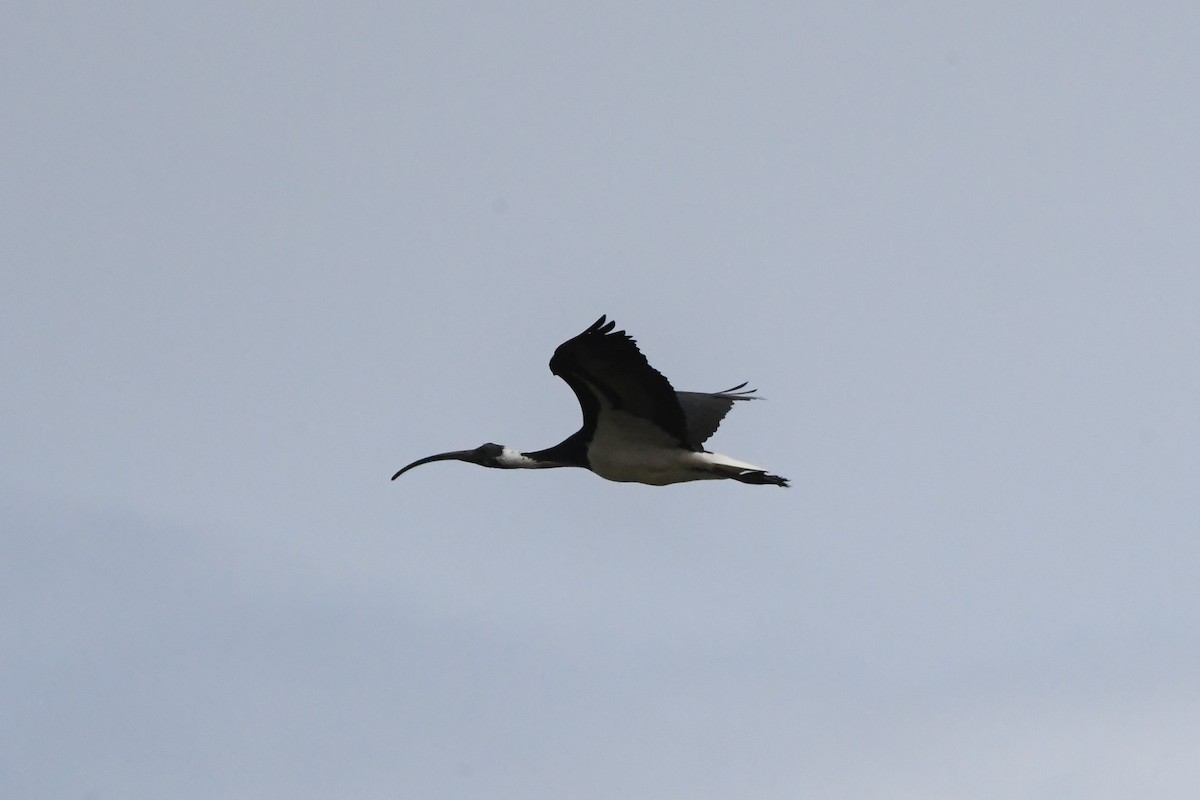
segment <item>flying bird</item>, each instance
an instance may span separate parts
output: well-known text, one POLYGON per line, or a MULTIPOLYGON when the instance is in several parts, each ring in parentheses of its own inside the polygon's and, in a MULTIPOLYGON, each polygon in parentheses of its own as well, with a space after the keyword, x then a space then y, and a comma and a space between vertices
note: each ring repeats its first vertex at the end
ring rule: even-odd
POLYGON ((546 449, 526 453, 491 442, 470 450, 452 451, 421 458, 394 473, 392 481, 415 467, 435 461, 454 460, 500 469, 535 469, 581 466, 610 481, 635 482, 658 486, 697 480, 730 479, 748 484, 788 487, 788 480, 754 465, 703 449, 703 443, 711 437, 735 402, 756 399, 744 383, 716 393, 676 392, 666 378, 649 364, 632 338, 603 316, 586 330, 558 347, 549 363, 551 372, 564 380, 576 394, 583 416, 582 428, 562 442, 546 449))

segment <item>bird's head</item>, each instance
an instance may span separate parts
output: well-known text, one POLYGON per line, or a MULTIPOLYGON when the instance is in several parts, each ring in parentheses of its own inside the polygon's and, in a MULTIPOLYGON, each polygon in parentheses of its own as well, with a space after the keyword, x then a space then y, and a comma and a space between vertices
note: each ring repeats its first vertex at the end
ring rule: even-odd
POLYGON ((505 456, 513 452, 501 445, 493 443, 486 443, 476 448, 469 450, 453 451, 432 455, 413 462, 396 472, 391 479, 394 480, 409 470, 424 464, 437 461, 456 460, 493 468, 512 468, 511 458, 506 460, 505 456))

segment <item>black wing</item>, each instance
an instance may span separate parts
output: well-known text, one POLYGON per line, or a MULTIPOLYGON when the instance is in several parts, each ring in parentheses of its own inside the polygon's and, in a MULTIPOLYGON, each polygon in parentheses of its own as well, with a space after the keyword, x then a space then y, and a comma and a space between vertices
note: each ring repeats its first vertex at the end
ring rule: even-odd
POLYGON ((686 419, 678 397, 666 378, 650 366, 633 339, 623 331, 614 330, 615 324, 603 316, 584 332, 559 346, 550 362, 551 371, 568 383, 577 396, 583 412, 585 430, 589 436, 593 432, 603 404, 649 421, 678 441, 683 448, 699 449, 690 444, 686 419))
POLYGON ((717 393, 677 392, 677 397, 686 418, 688 442, 693 448, 699 450, 704 442, 714 434, 723 419, 736 401, 759 399, 750 395, 756 390, 741 391, 747 384, 743 383, 717 393))

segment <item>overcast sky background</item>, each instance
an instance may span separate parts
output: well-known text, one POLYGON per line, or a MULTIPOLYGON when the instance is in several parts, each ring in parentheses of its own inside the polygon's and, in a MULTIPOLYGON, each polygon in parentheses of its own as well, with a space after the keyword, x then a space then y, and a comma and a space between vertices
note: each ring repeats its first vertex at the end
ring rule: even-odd
POLYGON ((1200 5, 1107 3, 710 5, 356 4, 16 4, 1 29, 0 352, 0 795, 7 798, 1012 798, 1193 798, 1200 781, 1200 223, 1200 5), (494 441, 529 450, 554 444, 579 426, 574 396, 546 367, 555 346, 605 313, 615 318, 680 390, 716 390, 747 379, 769 400, 737 407, 710 446, 793 479, 791 490, 723 482, 657 488, 609 483, 578 469, 529 474, 436 463, 389 483, 397 467, 430 453, 494 441))

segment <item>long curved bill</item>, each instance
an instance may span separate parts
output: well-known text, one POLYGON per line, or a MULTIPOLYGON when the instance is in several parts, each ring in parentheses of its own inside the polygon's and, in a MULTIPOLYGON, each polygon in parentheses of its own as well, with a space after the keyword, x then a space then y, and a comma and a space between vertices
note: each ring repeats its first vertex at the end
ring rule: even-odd
POLYGON ((461 451, 453 451, 432 455, 418 460, 409 464, 398 471, 392 476, 391 480, 395 480, 406 472, 418 466, 436 461, 453 460, 458 460, 473 463, 478 463, 478 458, 477 453, 473 450, 463 450, 461 451))

